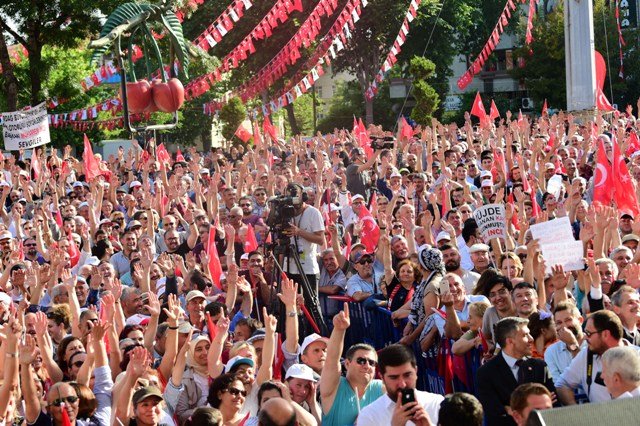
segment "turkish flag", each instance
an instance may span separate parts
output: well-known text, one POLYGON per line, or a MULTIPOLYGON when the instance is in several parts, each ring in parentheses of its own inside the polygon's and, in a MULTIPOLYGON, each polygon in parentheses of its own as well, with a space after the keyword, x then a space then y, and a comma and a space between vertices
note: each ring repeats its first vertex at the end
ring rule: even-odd
POLYGON ((264 133, 269 135, 274 142, 277 138, 278 134, 277 135, 277 130, 272 124, 268 116, 265 116, 265 118, 263 122, 263 131, 264 133))
POLYGON ((542 109, 542 114, 543 116, 548 115, 548 110, 547 101, 545 98, 542 109))
POLYGON ((492 121, 496 119, 496 118, 500 118, 500 114, 494 101, 493 99, 491 102, 489 117, 492 121))
POLYGON ((247 232, 245 237, 244 250, 245 253, 250 253, 258 249, 258 244, 254 228, 251 224, 247 224, 247 232))
POLYGON ((252 135, 241 123, 240 125, 234 134, 236 136, 245 143, 246 143, 251 139, 252 135))
POLYGON ((409 140, 412 138, 413 134, 413 130, 412 128, 403 116, 402 116, 400 122, 401 120, 401 127, 402 125, 401 132, 401 139, 404 139, 409 140))
POLYGON ((614 108, 606 97, 604 93, 601 89, 597 88, 596 89, 596 108, 601 111, 608 112, 614 111, 614 108))
POLYGON ((624 157, 621 153, 618 143, 614 139, 613 146, 614 160, 612 169, 613 173, 614 189, 614 198, 619 211, 621 212, 628 213, 635 217, 640 213, 640 209, 638 207, 638 202, 634 188, 624 157))
POLYGON ((157 146, 156 152, 156 156, 161 163, 171 162, 171 158, 168 152, 163 143, 161 143, 161 144, 157 146))
POLYGON ((470 113, 475 116, 479 118, 481 122, 485 120, 486 120, 487 116, 486 111, 482 102, 479 92, 477 92, 477 94, 473 104, 473 106, 470 113))
POLYGON ((375 220, 368 209, 363 205, 358 216, 363 223, 361 238, 361 242, 365 245, 367 253, 371 253, 374 252, 378 244, 379 239, 380 235, 380 229, 375 220))
POLYGON ((207 252, 209 256, 209 267, 212 278, 216 286, 220 289, 222 289, 220 282, 220 278, 222 274, 222 268, 217 249, 215 241, 216 227, 211 227, 209 234, 207 246, 207 252))
POLYGON ((185 162, 185 159, 180 149, 178 147, 176 154, 176 161, 185 162))
POLYGON ((86 182, 90 182, 102 173, 99 166, 98 162, 95 157, 92 150, 91 144, 85 133, 84 136, 84 142, 83 163, 85 178, 86 182))
POLYGON ((606 206, 609 206, 613 197, 613 191, 611 191, 613 184, 612 167, 606 155, 603 141, 600 137, 598 141, 597 162, 594 174, 594 192, 593 201, 597 201, 606 206))
POLYGON ((635 131, 631 131, 628 140, 628 148, 626 152, 626 156, 629 156, 636 152, 640 150, 640 141, 635 131))
POLYGON ((253 121, 253 138, 255 147, 258 148, 263 144, 262 137, 257 121, 253 121))

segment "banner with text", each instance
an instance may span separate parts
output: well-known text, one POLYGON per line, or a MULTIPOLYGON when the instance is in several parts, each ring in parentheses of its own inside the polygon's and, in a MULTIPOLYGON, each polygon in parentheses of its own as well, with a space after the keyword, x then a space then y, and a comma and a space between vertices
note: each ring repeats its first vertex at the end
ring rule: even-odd
POLYGON ((506 238, 506 218, 504 205, 500 204, 489 204, 478 208, 474 213, 474 218, 476 221, 481 232, 483 240, 488 244, 491 239, 498 238, 506 238))
POLYGON ((539 240, 540 245, 546 265, 546 272, 550 274, 552 265, 562 265, 565 271, 581 270, 584 266, 583 255, 583 246, 581 241, 576 241, 574 237, 569 219, 567 216, 530 226, 531 233, 533 238, 539 240))
POLYGON ((50 142, 49 121, 45 104, 44 102, 29 109, 13 112, 2 113, 4 142, 6 150, 11 150, 28 149, 49 143, 50 142))

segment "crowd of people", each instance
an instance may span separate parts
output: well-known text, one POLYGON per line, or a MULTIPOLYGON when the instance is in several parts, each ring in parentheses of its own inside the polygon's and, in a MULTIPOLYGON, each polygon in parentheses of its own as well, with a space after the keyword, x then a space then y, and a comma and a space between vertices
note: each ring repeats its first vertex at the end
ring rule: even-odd
POLYGON ((640 214, 594 201, 598 161, 612 163, 615 149, 625 153, 630 173, 627 190, 635 195, 640 174, 640 155, 631 151, 636 119, 629 113, 580 123, 568 113, 473 126, 468 116, 464 126, 439 124, 392 135, 370 125, 368 141, 343 130, 307 138, 272 139, 267 135, 252 146, 233 144, 204 153, 190 147, 168 159, 157 155, 154 140, 99 160, 99 171, 72 155, 72 149, 36 149, 30 159, 23 152, 5 157, 1 179, 0 242, 2 269, 0 276, 0 417, 2 424, 69 425, 422 425, 524 425, 533 410, 640 396, 640 264, 640 214), (585 269, 569 272, 551 258, 544 258, 529 226, 567 216, 583 250, 585 269), (506 205, 507 238, 484 241, 473 211, 492 202, 506 205), (396 343, 374 348, 369 337, 382 333, 370 321, 362 336, 353 332, 353 323, 375 312, 397 335, 396 343), (434 378, 420 386, 428 369, 434 378))

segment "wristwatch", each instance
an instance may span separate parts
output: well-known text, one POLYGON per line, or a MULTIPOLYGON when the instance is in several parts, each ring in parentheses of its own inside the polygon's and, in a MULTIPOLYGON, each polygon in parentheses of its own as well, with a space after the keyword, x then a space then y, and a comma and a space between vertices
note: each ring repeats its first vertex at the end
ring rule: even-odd
POLYGON ((298 315, 296 311, 289 311, 291 312, 287 312, 287 316, 290 317, 296 317, 298 315))

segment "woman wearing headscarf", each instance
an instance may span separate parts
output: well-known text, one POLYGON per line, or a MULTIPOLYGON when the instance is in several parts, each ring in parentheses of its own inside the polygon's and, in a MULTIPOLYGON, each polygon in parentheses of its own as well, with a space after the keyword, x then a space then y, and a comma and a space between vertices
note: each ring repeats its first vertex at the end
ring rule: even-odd
POLYGON ((445 273, 445 268, 443 260, 442 253, 437 249, 427 245, 419 249, 418 254, 418 262, 424 278, 414 292, 411 302, 411 312, 400 343, 410 345, 421 335, 424 328, 426 319, 433 313, 432 308, 437 309, 440 303, 439 297, 440 293, 440 285, 445 273))
POLYGON ((189 343, 186 362, 187 368, 183 375, 182 382, 184 389, 179 398, 175 410, 175 414, 178 418, 180 424, 183 424, 191 415, 195 409, 202 406, 206 406, 209 389, 208 361, 207 358, 208 352, 211 345, 209 338, 202 335, 193 338, 189 343))

